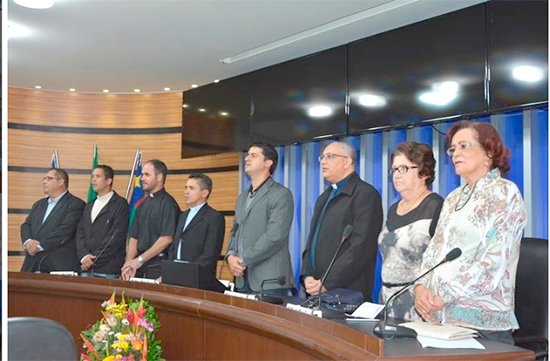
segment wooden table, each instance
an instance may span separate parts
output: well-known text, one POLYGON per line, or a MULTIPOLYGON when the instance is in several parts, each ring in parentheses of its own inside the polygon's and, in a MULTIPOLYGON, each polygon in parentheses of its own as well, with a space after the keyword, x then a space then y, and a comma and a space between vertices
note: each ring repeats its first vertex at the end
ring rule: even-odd
POLYGON ((335 322, 295 312, 282 307, 251 300, 241 299, 207 291, 178 287, 99 279, 10 272, 8 276, 8 317, 29 316, 50 318, 63 324, 70 330, 80 347, 79 333, 101 317, 100 311, 101 303, 110 297, 114 288, 119 296, 122 292, 133 298, 145 297, 156 309, 161 326, 158 336, 162 341, 163 355, 167 360, 227 360, 232 359, 255 360, 410 360, 421 359, 470 360, 530 360, 534 358, 531 351, 490 341, 482 341, 487 350, 446 350, 422 349, 416 340, 394 340, 385 342, 372 334, 372 325, 350 325, 343 322, 335 322))

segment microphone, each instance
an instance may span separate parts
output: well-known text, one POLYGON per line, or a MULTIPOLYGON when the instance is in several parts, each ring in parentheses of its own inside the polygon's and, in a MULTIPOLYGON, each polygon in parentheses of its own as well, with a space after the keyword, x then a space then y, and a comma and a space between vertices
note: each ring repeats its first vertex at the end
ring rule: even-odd
MULTIPOLYGON (((231 241, 233 241, 233 238, 238 230, 239 226, 239 224, 238 223, 234 223, 231 229, 230 234, 231 241)), ((218 273, 218 277, 216 278, 220 279, 222 274, 222 272, 226 262, 227 262, 228 255, 226 254, 223 260, 222 264, 218 273)), ((231 244, 230 244, 228 248, 230 248, 231 244)))
POLYGON ((118 229, 115 229, 113 233, 97 255, 93 264, 91 268, 91 272, 90 272, 93 277, 94 274, 94 270, 95 266, 100 258, 100 257, 104 252, 107 248, 118 232, 118 229))
POLYGON ((272 283, 276 283, 281 286, 285 285, 286 281, 286 277, 284 276, 278 276, 280 277, 270 279, 266 279, 262 281, 261 285, 260 294, 256 296, 258 300, 261 301, 274 304, 283 304, 284 302, 282 298, 265 294, 264 293, 264 285, 267 284, 272 283))
POLYGON ((46 258, 47 258, 57 250, 63 246, 68 242, 68 239, 63 239, 59 244, 59 245, 53 247, 49 250, 42 251, 44 252, 48 252, 48 254, 47 254, 39 261, 37 269, 35 272, 36 273, 42 273, 41 270, 42 263, 43 263, 46 258))
POLYGON ((53 252, 54 251, 50 252, 46 255, 42 257, 38 264, 37 271, 36 269, 35 273, 42 273, 41 271, 41 267, 44 260, 50 256, 53 252))
POLYGON ((328 276, 329 272, 331 269, 335 260, 341 249, 346 240, 350 237, 353 231, 353 225, 349 224, 345 226, 340 243, 333 257, 322 278, 321 279, 321 288, 322 288, 327 276, 328 276))
MULTIPOLYGON (((321 279, 321 290, 324 283, 334 263, 336 258, 345 242, 351 235, 353 231, 353 225, 349 224, 345 226, 343 231, 342 236, 340 243, 327 268, 321 279)), ((308 299, 302 304, 309 308, 314 308, 312 307, 318 308, 320 307, 321 299, 321 293, 313 296, 308 299)))
POLYGON ((461 249, 457 247, 448 252, 442 261, 419 276, 412 281, 408 282, 400 289, 391 296, 386 302, 384 306, 384 310, 383 319, 378 322, 374 329, 375 336, 376 335, 383 338, 413 338, 417 336, 417 333, 411 329, 397 325, 387 324, 387 318, 388 308, 393 301, 418 280, 434 270, 443 264, 452 261, 460 256, 462 253, 461 249))

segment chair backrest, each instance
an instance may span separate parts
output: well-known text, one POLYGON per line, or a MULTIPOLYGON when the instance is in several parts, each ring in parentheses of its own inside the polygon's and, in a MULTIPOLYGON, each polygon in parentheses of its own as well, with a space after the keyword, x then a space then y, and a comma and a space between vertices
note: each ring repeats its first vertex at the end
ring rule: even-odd
POLYGON ((29 317, 17 317, 13 318, 8 318, 8 360, 25 360, 29 361, 38 360, 69 360, 73 361, 77 360, 77 353, 75 341, 69 331, 62 325, 55 321, 43 318, 29 317))
POLYGON ((525 337, 538 336, 548 338, 548 240, 535 238, 524 238, 521 243, 520 254, 516 278, 515 301, 515 313, 518 319, 520 325, 520 329, 514 333, 514 338, 519 337, 525 337))

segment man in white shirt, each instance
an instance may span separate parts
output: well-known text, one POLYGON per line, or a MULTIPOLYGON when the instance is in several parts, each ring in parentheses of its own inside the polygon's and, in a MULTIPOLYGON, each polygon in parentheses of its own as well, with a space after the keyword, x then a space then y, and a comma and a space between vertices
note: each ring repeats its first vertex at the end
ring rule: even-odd
POLYGON ((95 276, 109 278, 119 278, 120 270, 124 262, 126 238, 128 227, 128 204, 125 199, 112 190, 114 175, 113 169, 106 165, 99 165, 94 168, 92 175, 92 188, 97 194, 97 198, 86 205, 77 230, 77 255, 83 276, 95 276))

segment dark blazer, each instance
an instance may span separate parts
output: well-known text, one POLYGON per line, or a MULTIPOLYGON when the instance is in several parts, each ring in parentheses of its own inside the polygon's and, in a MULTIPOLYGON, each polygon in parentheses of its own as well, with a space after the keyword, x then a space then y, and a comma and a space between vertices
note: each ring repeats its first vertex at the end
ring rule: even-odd
POLYGON ((85 255, 90 254, 95 255, 96 259, 92 270, 98 273, 119 274, 123 265, 125 256, 126 239, 128 227, 129 208, 126 199, 120 196, 115 192, 109 201, 99 213, 92 224, 91 213, 95 200, 87 204, 82 215, 78 228, 76 236, 77 254, 77 258, 79 262, 85 255))
POLYGON ((179 217, 173 241, 169 249, 169 259, 172 260, 176 259, 178 247, 182 238, 183 240, 181 254, 183 260, 191 262, 196 262, 216 276, 216 266, 220 255, 225 233, 225 218, 221 213, 212 208, 206 203, 190 222, 186 229, 182 232, 184 226, 190 210, 183 211, 179 217))
POLYGON ((307 244, 302 256, 301 279, 311 275, 316 279, 320 279, 326 270, 340 243, 345 226, 349 224, 353 225, 353 231, 349 239, 345 242, 330 271, 324 283, 325 289, 345 288, 362 292, 365 300, 370 302, 372 298, 372 291, 378 246, 377 239, 382 227, 383 215, 380 195, 375 188, 360 179, 357 174, 353 174, 334 199, 330 201, 325 212, 320 228, 316 246, 315 264, 311 266, 309 253, 311 244, 311 239, 321 211, 331 191, 331 186, 321 194, 316 203, 312 220, 307 244))
POLYGON ((29 215, 21 226, 21 239, 23 244, 28 239, 36 239, 45 250, 32 256, 27 253, 21 269, 22 272, 30 272, 39 271, 43 272, 56 271, 78 270, 78 262, 76 254, 76 246, 75 237, 77 226, 81 216, 85 203, 80 199, 67 192, 58 202, 53 209, 44 223, 42 221, 48 205, 47 198, 41 199, 34 204, 29 215))

